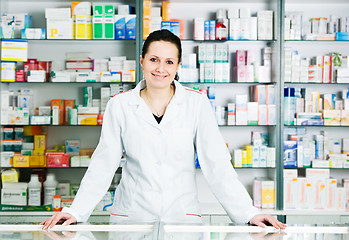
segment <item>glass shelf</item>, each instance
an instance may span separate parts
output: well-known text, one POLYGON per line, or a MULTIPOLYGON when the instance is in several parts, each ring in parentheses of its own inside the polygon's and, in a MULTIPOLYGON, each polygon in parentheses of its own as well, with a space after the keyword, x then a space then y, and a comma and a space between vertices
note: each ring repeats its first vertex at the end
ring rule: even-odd
POLYGON ((341 128, 349 127, 349 126, 339 126, 323 125, 284 125, 284 127, 290 127, 294 128, 301 127, 301 128, 308 127, 322 127, 320 128, 324 127, 328 127, 330 128, 335 127, 339 128, 343 127, 341 128))
POLYGON ((303 42, 301 43, 310 42, 308 43, 321 42, 336 43, 340 42, 344 43, 348 43, 349 41, 349 40, 285 40, 285 42, 303 42))
POLYGON ((330 169, 339 170, 349 170, 349 168, 332 168, 320 167, 316 167, 312 168, 314 167, 306 168, 302 167, 292 168, 285 168, 284 166, 284 169, 328 169, 332 170, 330 169))
POLYGON ((277 83, 273 82, 261 82, 263 83, 255 82, 210 82, 180 82, 178 83, 185 84, 191 84, 208 85, 222 85, 229 84, 246 85, 270 85, 270 84, 274 85, 277 83))
POLYGON ((52 125, 44 124, 38 125, 40 124, 33 125, 17 124, 3 124, 0 126, 5 127, 12 127, 29 126, 34 126, 51 127, 78 127, 82 126, 86 127, 87 126, 91 127, 96 126, 103 126, 101 125, 52 125))
POLYGON ((290 85, 288 84, 295 85, 348 85, 349 83, 311 83, 295 82, 284 82, 284 85, 290 85))
POLYGON ((250 42, 276 42, 277 40, 247 40, 228 40, 230 39, 224 40, 200 40, 188 39, 184 39, 180 41, 183 42, 196 42, 205 43, 209 43, 213 42, 211 43, 226 42, 245 42, 243 43, 250 42))
POLYGON ((274 127, 277 125, 217 125, 220 127, 274 127))
POLYGON ((3 84, 136 84, 136 82, 0 82, 3 84))
POLYGON ((53 42, 57 41, 58 42, 109 42, 107 41, 114 42, 136 42, 136 39, 10 39, 2 38, 1 41, 6 40, 19 40, 31 42, 39 41, 40 42, 44 41, 53 42))

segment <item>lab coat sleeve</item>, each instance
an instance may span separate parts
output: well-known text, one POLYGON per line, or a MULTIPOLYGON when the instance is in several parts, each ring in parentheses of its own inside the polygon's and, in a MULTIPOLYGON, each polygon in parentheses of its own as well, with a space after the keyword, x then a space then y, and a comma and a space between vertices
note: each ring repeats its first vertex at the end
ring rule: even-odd
POLYGON ((115 104, 114 98, 108 102, 104 116, 100 139, 97 147, 92 156, 90 164, 83 178, 79 189, 71 207, 69 208, 65 208, 61 211, 67 212, 74 216, 78 222, 86 222, 96 205, 98 204, 105 194, 110 186, 116 170, 119 166, 122 155, 122 146, 120 125, 115 113, 116 109, 113 105, 115 104))
MULTIPOLYGON (((245 188, 239 180, 237 175, 231 163, 231 155, 220 132, 208 98, 203 94, 200 104, 201 104, 198 116, 195 142, 198 158, 203 174, 207 181, 212 191, 225 210, 232 221, 238 223, 248 223, 255 215, 259 214, 259 210, 252 205, 252 201, 248 193, 245 188)), ((238 135, 234 137, 238 139, 238 135)))

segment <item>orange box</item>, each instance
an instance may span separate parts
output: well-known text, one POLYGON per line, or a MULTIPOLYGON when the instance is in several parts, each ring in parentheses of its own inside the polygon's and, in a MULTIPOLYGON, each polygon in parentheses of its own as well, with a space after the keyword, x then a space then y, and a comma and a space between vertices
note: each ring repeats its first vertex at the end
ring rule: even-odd
POLYGON ((146 39, 149 35, 150 34, 151 22, 150 18, 143 18, 143 39, 146 39))
POLYGON ((64 100, 64 123, 65 125, 69 125, 70 115, 69 116, 69 111, 70 109, 74 109, 75 107, 75 100, 73 99, 67 99, 69 100, 64 100))
POLYGON ((20 155, 14 155, 13 158, 13 167, 28 167, 30 166, 29 161, 30 163, 30 156, 20 155))
POLYGON ((37 150, 45 151, 46 147, 46 136, 44 135, 35 135, 34 138, 34 149, 37 150))
POLYGON ((28 136, 41 135, 46 135, 47 133, 47 126, 25 126, 23 127, 24 131, 24 136, 28 136))
POLYGON ((162 20, 165 21, 170 21, 171 17, 170 5, 170 1, 162 1, 162 20))
POLYGON ((144 0, 143 3, 143 18, 145 18, 150 19, 151 17, 151 13, 152 1, 150 0, 144 0))
POLYGON ((29 162, 29 166, 32 167, 46 167, 46 160, 45 156, 30 156, 29 162))
POLYGON ((51 110, 52 110, 54 106, 58 106, 59 108, 59 124, 62 125, 63 125, 64 121, 64 104, 62 99, 52 99, 51 102, 51 110))
POLYGON ((184 19, 172 19, 169 21, 174 22, 179 22, 180 30, 180 36, 179 36, 181 40, 184 40, 185 36, 184 37, 185 28, 185 24, 184 19))

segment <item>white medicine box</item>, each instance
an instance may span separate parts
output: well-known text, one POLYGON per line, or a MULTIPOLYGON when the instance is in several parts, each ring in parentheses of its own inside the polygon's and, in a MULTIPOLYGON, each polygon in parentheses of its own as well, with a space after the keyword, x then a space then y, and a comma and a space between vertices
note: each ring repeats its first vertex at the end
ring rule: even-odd
POLYGON ((73 19, 71 18, 60 18, 62 19, 54 18, 47 18, 47 23, 46 27, 47 31, 47 39, 73 39, 73 19))
POLYGON ((12 183, 5 182, 1 191, 1 204, 14 205, 27 205, 27 183, 12 183))

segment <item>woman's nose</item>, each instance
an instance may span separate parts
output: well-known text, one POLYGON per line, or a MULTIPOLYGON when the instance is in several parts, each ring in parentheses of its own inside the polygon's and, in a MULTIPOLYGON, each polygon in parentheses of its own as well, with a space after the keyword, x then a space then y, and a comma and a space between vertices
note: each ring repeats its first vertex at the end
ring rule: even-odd
POLYGON ((161 73, 162 72, 164 71, 164 64, 161 62, 159 62, 156 67, 156 71, 161 73))

